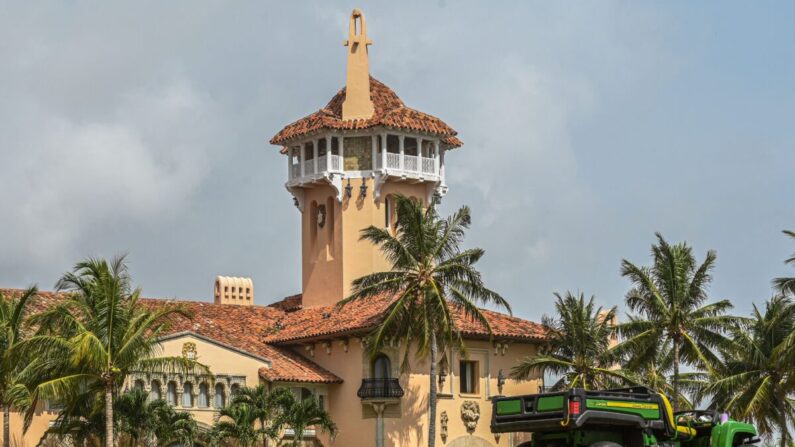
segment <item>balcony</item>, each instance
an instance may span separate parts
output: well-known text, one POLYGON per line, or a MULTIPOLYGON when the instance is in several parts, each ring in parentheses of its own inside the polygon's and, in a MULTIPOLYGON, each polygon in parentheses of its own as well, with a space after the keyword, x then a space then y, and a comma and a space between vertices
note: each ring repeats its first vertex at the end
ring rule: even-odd
POLYGON ((356 396, 362 399, 400 399, 404 394, 404 390, 400 387, 398 379, 394 378, 364 378, 356 396))

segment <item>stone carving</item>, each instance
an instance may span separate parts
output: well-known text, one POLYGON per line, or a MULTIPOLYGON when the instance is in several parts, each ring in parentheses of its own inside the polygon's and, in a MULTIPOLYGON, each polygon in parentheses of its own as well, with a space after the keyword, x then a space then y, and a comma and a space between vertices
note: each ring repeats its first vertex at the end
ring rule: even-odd
POLYGON ((191 360, 196 360, 196 344, 192 342, 187 342, 183 344, 182 350, 182 354, 184 358, 191 360))
POLYGON ((449 419, 446 411, 442 411, 441 413, 440 420, 441 425, 440 434, 441 437, 443 442, 446 442, 448 435, 448 423, 449 419))
POLYGON ((463 421, 468 432, 471 433, 476 429, 478 421, 480 417, 480 409, 478 403, 470 400, 463 401, 461 408, 461 417, 463 421))

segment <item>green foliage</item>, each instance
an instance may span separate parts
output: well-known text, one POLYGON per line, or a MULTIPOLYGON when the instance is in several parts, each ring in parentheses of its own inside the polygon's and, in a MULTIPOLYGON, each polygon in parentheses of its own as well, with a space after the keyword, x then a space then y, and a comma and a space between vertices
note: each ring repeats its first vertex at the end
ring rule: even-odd
POLYGON ((88 259, 77 264, 73 272, 65 274, 58 282, 57 289, 68 293, 67 298, 32 319, 41 329, 27 344, 27 349, 47 353, 46 358, 51 359, 45 368, 52 378, 39 384, 33 395, 57 401, 65 405, 57 426, 60 431, 73 430, 89 408, 93 410, 99 395, 105 400, 106 444, 110 447, 113 441, 112 413, 112 399, 127 376, 133 372, 176 372, 196 374, 210 374, 205 366, 181 357, 158 357, 160 347, 158 340, 167 327, 168 318, 173 315, 189 316, 182 308, 172 305, 153 308, 140 302, 140 290, 131 288, 131 280, 122 256, 110 262, 97 259, 88 259))
POLYGON ((478 305, 489 304, 510 310, 508 303, 498 294, 485 287, 480 274, 473 266, 482 258, 484 251, 480 248, 461 250, 460 246, 471 221, 469 207, 463 207, 446 219, 440 218, 433 202, 425 210, 419 202, 403 196, 396 196, 396 222, 393 230, 371 226, 361 231, 361 239, 376 245, 391 265, 390 271, 373 273, 352 281, 352 294, 339 303, 339 307, 376 298, 395 298, 384 312, 384 319, 370 336, 370 352, 373 357, 391 340, 401 340, 406 347, 401 365, 403 372, 409 368, 410 345, 416 347, 415 354, 421 358, 430 356, 430 394, 428 402, 430 417, 428 445, 432 447, 435 443, 436 380, 437 354, 448 347, 457 347, 464 351, 465 346, 453 316, 453 307, 462 310, 466 317, 478 322, 490 332, 490 325, 478 305))
POLYGON ((290 446, 299 446, 303 440, 305 435, 306 429, 311 426, 318 430, 328 433, 333 437, 337 432, 336 424, 332 420, 330 416, 319 404, 318 400, 314 398, 298 399, 292 397, 281 400, 283 406, 281 415, 279 419, 279 424, 283 427, 288 427, 292 429, 293 433, 293 439, 290 446))
MULTIPOLYGON (((657 244, 652 246, 652 265, 648 267, 639 267, 626 260, 622 262, 622 275, 630 279, 634 286, 626 295, 626 305, 639 315, 630 316, 628 321, 617 326, 624 339, 616 349, 616 353, 625 359, 625 368, 631 370, 649 369, 649 364, 665 358, 666 352, 671 352, 670 365, 673 371, 671 395, 679 396, 680 365, 685 364, 711 371, 720 361, 719 350, 727 347, 730 342, 724 334, 736 326, 738 319, 725 314, 733 306, 727 299, 707 304, 707 290, 716 258, 714 251, 708 252, 703 263, 698 265, 690 247, 685 243, 671 245, 657 232, 657 244)), ((679 407, 679 399, 673 399, 675 408, 679 407)), ((665 370, 668 364, 656 365, 665 370)))
POLYGON ((728 410, 736 418, 753 421, 769 440, 775 430, 782 435, 782 445, 793 441, 788 426, 795 422, 795 362, 795 350, 788 342, 795 334, 795 303, 791 297, 775 296, 765 304, 764 312, 754 305, 752 318, 731 332, 732 346, 723 356, 724 360, 701 385, 697 390, 699 397, 709 396, 711 408, 728 410))
MULTIPOLYGON (((791 296, 795 296, 795 277, 782 277, 774 279, 773 284, 782 294, 786 294, 791 296)), ((794 267, 795 267, 795 252, 789 258, 785 260, 785 263, 794 267)), ((784 230, 783 233, 795 240, 795 232, 786 230, 784 230)))
POLYGON ((605 311, 600 307, 595 306, 593 297, 586 301, 583 294, 575 295, 568 292, 563 296, 555 292, 557 316, 553 317, 545 315, 541 321, 549 336, 547 344, 543 346, 540 355, 522 359, 512 370, 511 376, 518 379, 527 379, 539 373, 543 374, 548 372, 561 377, 553 386, 555 390, 575 388, 602 389, 631 381, 623 371, 616 369, 610 350, 610 341, 615 335, 615 330, 612 324, 616 311, 615 307, 605 311))
POLYGON ((126 438, 127 444, 131 447, 140 445, 166 447, 176 444, 187 445, 192 445, 197 438, 199 433, 197 423, 189 413, 176 411, 173 407, 163 400, 157 400, 149 401, 146 391, 134 389, 119 396, 114 403, 114 412, 115 424, 119 432, 126 438))
MULTIPOLYGON (((35 405, 35 400, 29 390, 33 386, 41 379, 37 366, 40 362, 30 355, 22 355, 21 348, 26 340, 28 305, 31 300, 35 298, 37 291, 36 287, 31 287, 25 291, 17 298, 6 297, 0 292, 0 405, 4 412, 3 445, 8 447, 10 439, 8 416, 12 408, 20 410, 27 410, 35 405)), ((31 418, 26 418, 25 429, 29 423, 31 418)))
POLYGON ((285 427, 293 430, 291 445, 298 446, 303 439, 307 428, 310 426, 335 436, 337 429, 329 414, 321 407, 315 398, 297 399, 290 390, 278 387, 270 391, 267 385, 261 384, 256 387, 243 387, 233 397, 229 405, 220 411, 219 419, 210 432, 209 437, 213 445, 239 445, 243 447, 252 447, 259 441, 264 446, 268 440, 278 440, 285 427))

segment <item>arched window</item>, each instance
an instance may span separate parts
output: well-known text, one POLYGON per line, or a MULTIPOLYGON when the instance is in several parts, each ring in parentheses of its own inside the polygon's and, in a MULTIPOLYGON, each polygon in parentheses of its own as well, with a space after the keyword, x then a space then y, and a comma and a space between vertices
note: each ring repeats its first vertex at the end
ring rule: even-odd
POLYGON ((177 389, 176 384, 174 381, 170 381, 167 385, 167 402, 171 405, 176 405, 177 403, 177 389))
POLYGON ((209 386, 205 383, 201 383, 199 387, 198 406, 201 408, 208 408, 210 400, 209 391, 209 386))
POLYGON ((189 381, 183 384, 182 407, 189 408, 193 407, 193 386, 189 381))
POLYGON ((240 387, 239 384, 232 384, 230 390, 230 395, 233 396, 238 392, 240 387))
POLYGON ((220 383, 215 385, 214 403, 214 407, 220 409, 225 407, 225 399, 224 386, 220 383))
POLYGON ((383 379, 390 378, 391 374, 391 363, 388 357, 384 354, 380 354, 372 361, 372 378, 383 379))
POLYGON ((392 195, 387 195, 384 199, 383 206, 384 204, 385 222, 385 228, 388 229, 394 230, 395 220, 396 216, 394 199, 392 195))
POLYGON ((161 385, 159 381, 154 379, 151 383, 151 388, 149 396, 150 401, 160 400, 162 398, 160 389, 161 385))
POLYGON ((135 381, 133 387, 134 390, 139 391, 143 391, 145 386, 144 383, 144 381, 140 379, 136 380, 135 381))

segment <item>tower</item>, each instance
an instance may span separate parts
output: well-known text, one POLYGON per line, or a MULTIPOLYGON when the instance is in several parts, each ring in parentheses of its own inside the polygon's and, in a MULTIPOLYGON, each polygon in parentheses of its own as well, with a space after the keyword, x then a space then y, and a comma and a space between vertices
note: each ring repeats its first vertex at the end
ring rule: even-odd
POLYGON ((391 89, 369 75, 369 41, 364 14, 357 8, 351 13, 348 38, 345 44, 348 51, 346 85, 322 109, 286 126, 271 139, 271 144, 281 146, 287 161, 288 179, 285 185, 301 215, 302 263, 302 301, 304 307, 333 305, 349 294, 351 281, 361 276, 390 267, 376 247, 359 239, 361 230, 371 225, 390 228, 394 221, 394 196, 401 194, 428 204, 434 195, 443 196, 446 192, 444 161, 446 152, 462 145, 454 130, 440 119, 407 107, 391 89))

